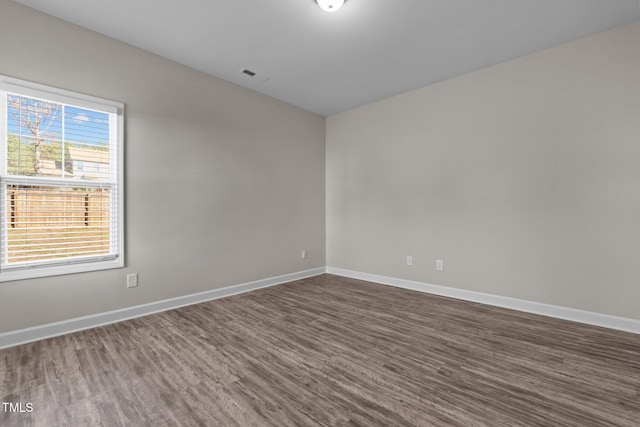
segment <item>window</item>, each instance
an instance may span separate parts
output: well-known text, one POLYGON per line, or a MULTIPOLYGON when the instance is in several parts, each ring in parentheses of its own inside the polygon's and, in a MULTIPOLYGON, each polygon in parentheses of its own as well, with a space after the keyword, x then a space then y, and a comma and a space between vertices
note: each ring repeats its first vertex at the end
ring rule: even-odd
POLYGON ((123 267, 123 104, 45 86, 7 77, 0 76, 0 281, 46 276, 123 267))

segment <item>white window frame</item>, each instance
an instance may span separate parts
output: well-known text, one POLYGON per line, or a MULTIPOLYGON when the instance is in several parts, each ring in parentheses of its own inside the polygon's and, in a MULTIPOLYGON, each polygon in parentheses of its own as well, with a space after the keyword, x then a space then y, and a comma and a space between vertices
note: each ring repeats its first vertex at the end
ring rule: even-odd
MULTIPOLYGON (((117 238, 112 255, 73 258, 57 260, 53 263, 36 261, 18 266, 3 266, 2 258, 0 260, 0 282, 102 270, 124 267, 124 164, 123 160, 124 146, 124 104, 109 100, 0 75, 0 148, 0 179, 3 183, 0 187, 0 233, 6 233, 7 221, 7 203, 6 184, 21 184, 32 185, 36 182, 53 185, 63 182, 63 180, 40 178, 19 179, 20 177, 7 175, 7 91, 22 95, 115 114, 115 118, 109 126, 117 126, 115 158, 110 167, 117 169, 114 174, 117 178, 115 195, 110 190, 110 206, 112 218, 117 218, 115 222, 117 238)), ((100 187, 99 183, 93 184, 89 181, 80 181, 78 186, 87 187, 100 187)), ((0 246, 0 257, 6 256, 6 248, 0 246)))

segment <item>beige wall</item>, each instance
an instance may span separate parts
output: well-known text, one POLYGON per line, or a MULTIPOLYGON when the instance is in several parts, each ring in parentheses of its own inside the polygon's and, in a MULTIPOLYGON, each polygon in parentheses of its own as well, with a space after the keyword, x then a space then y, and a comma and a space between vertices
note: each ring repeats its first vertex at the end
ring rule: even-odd
MULTIPOLYGON (((637 23, 327 118, 327 265, 640 319, 640 190, 640 27, 637 23), (445 259, 445 272, 435 272, 435 258, 445 259), (405 255, 414 255, 414 267, 405 266, 405 255)), ((109 271, 0 283, 0 333, 8 331, 217 288, 325 265, 325 122, 323 118, 4 0, 0 0, 0 73, 126 103, 126 194, 127 268, 109 271), (140 273, 140 288, 127 291, 124 276, 133 272, 140 273), (309 250, 308 260, 299 259, 302 248, 309 250)))
POLYGON ((640 23, 636 23, 329 117, 327 121, 327 254, 329 266, 413 280, 632 318, 640 320, 640 23), (435 271, 435 259, 445 260, 445 271, 435 271), (414 255, 414 266, 405 266, 406 255, 414 255))
POLYGON ((206 75, 132 47, 5 0, 0 0, 0 73, 126 103, 125 161, 126 165, 126 268, 122 269, 49 278, 0 283, 0 332, 23 328, 324 266, 325 262, 325 209, 324 118, 224 81, 206 75), (125 275, 134 272, 139 273, 139 289, 126 290, 125 275), (300 250, 308 249, 308 260, 300 260, 300 250))

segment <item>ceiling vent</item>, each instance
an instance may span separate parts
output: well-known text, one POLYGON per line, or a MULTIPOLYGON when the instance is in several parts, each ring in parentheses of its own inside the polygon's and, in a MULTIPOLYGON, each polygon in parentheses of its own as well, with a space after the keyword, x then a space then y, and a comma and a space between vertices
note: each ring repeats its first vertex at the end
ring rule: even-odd
POLYGON ((268 77, 260 74, 247 68, 242 68, 240 71, 241 73, 250 78, 259 80, 260 81, 264 82, 270 79, 268 77))

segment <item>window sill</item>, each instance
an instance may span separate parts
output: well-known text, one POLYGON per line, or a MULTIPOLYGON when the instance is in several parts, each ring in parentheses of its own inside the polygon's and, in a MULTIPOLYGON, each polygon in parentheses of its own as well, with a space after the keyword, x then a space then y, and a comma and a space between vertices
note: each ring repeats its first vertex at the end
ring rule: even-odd
POLYGON ((123 257, 119 257, 114 260, 90 262, 86 263, 64 265, 11 270, 11 269, 0 271, 0 282, 4 282, 11 281, 70 274, 120 268, 124 267, 123 257))

